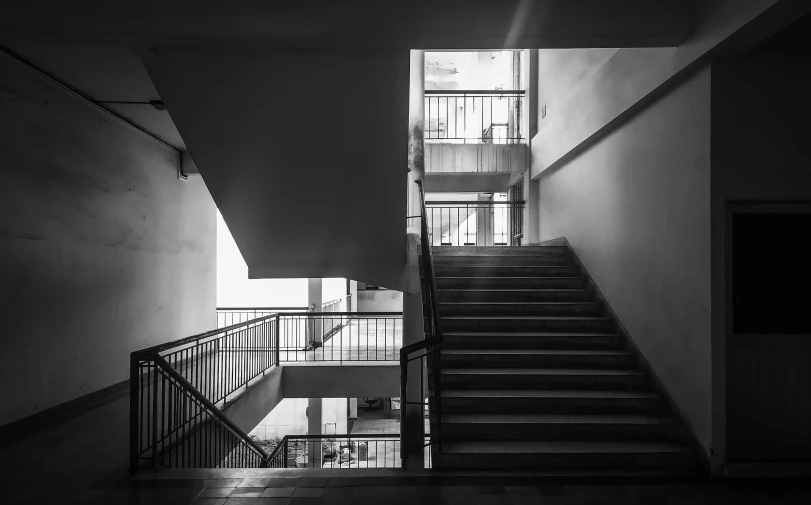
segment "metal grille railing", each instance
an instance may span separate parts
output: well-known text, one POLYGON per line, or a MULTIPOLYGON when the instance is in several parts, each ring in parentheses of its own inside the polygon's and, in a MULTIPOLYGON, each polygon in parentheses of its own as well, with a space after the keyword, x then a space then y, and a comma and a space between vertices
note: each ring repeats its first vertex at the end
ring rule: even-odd
POLYGON ((425 120, 424 137, 427 142, 438 142, 486 144, 517 144, 524 138, 520 126, 524 90, 469 90, 443 91, 425 90, 425 120))
POLYGON ((350 312, 308 313, 297 314, 286 313, 279 315, 280 340, 279 345, 279 358, 281 362, 327 361, 397 361, 402 343, 402 312, 372 312, 366 313, 350 312))
POLYGON ((506 246, 517 245, 515 240, 523 235, 523 219, 517 221, 516 216, 523 215, 524 200, 491 202, 467 201, 460 202, 446 201, 438 201, 426 202, 426 215, 430 245, 435 246, 506 246))
POLYGON ((249 321, 281 312, 303 312, 307 311, 308 307, 219 307, 216 309, 217 315, 217 329, 249 321))

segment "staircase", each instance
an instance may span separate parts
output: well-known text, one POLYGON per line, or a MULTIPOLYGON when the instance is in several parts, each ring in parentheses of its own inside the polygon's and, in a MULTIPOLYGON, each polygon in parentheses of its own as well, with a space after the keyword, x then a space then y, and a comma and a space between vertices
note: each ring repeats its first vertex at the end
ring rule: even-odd
POLYGON ((699 469, 695 451, 684 443, 677 420, 647 374, 638 369, 635 357, 616 332, 616 325, 587 282, 568 247, 540 246, 536 247, 433 247, 433 256, 442 333, 442 408, 441 451, 434 454, 434 468, 464 470, 527 470, 691 473, 699 469))

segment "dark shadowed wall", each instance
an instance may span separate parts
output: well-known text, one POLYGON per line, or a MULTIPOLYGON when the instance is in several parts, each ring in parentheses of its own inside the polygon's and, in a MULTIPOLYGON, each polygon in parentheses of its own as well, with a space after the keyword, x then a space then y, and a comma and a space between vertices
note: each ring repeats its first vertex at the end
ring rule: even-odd
POLYGON ((200 176, 191 176, 186 183, 177 179, 177 155, 127 126, 117 122, 55 86, 6 56, 0 57, 0 305, 4 317, 0 352, 0 426, 128 379, 130 351, 211 329, 216 325, 216 208, 200 176))

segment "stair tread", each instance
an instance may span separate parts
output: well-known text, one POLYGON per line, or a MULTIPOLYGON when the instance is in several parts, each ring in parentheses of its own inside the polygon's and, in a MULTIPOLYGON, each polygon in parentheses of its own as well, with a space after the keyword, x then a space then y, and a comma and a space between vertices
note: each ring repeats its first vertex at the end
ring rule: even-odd
POLYGON ((611 318, 604 316, 534 316, 520 315, 472 316, 457 316, 441 316, 441 320, 453 319, 454 320, 497 320, 501 319, 522 320, 574 320, 578 321, 585 320, 591 321, 596 320, 608 320, 611 318))
POLYGON ((580 332, 576 333, 562 332, 499 332, 485 331, 481 332, 467 331, 461 332, 443 332, 443 336, 465 336, 488 337, 536 337, 540 338, 549 337, 616 337, 616 334, 604 332, 580 332))
POLYGON ((565 356, 569 355, 584 356, 629 356, 633 354, 628 351, 600 350, 563 350, 551 349, 547 350, 527 349, 520 349, 516 350, 506 349, 449 349, 441 351, 443 355, 466 355, 470 354, 477 355, 501 354, 508 355, 550 355, 565 356))
POLYGON ((582 276, 536 276, 534 275, 522 276, 464 276, 454 275, 450 276, 436 275, 436 279, 509 279, 553 279, 557 280, 562 279, 582 279, 582 276))
POLYGON ((690 448, 678 444, 659 442, 631 442, 609 441, 542 441, 522 440, 520 441, 447 441, 442 443, 441 453, 512 453, 516 454, 527 453, 535 453, 539 454, 550 453, 574 453, 587 454, 592 453, 615 454, 669 453, 680 454, 692 452, 690 448))
POLYGON ((451 390, 443 389, 442 394, 442 398, 499 397, 503 398, 510 397, 558 398, 581 398, 604 399, 659 399, 660 395, 653 392, 616 390, 506 390, 451 390))
POLYGON ((504 306, 527 305, 596 305, 601 304, 601 302, 595 301, 526 301, 504 302, 474 301, 447 301, 445 302, 439 302, 439 305, 477 305, 504 306))
POLYGON ((572 368, 568 369, 530 368, 444 368, 441 374, 456 375, 560 375, 583 376, 603 375, 620 376, 642 376, 646 373, 636 370, 598 369, 576 369, 572 368))
POLYGON ((624 424, 645 425, 672 424, 673 420, 660 416, 632 415, 602 414, 522 414, 501 413, 497 414, 443 414, 442 423, 506 423, 527 424, 532 423, 555 424, 624 424))

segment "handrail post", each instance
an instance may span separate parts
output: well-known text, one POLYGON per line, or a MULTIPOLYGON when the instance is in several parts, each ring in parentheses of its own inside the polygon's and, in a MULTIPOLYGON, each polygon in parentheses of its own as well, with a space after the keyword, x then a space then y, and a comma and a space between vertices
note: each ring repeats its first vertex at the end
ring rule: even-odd
POLYGON ((280 314, 277 313, 275 320, 275 342, 276 349, 275 351, 276 363, 277 367, 281 363, 280 358, 280 341, 281 343, 280 334, 280 314))
POLYGON ((130 472, 135 473, 137 469, 139 460, 139 432, 140 413, 139 410, 139 396, 140 392, 139 385, 139 367, 140 361, 135 353, 131 353, 130 358, 130 472))

